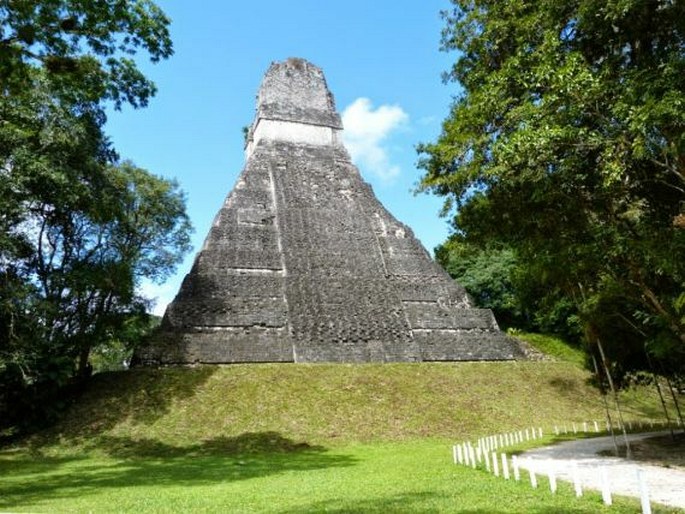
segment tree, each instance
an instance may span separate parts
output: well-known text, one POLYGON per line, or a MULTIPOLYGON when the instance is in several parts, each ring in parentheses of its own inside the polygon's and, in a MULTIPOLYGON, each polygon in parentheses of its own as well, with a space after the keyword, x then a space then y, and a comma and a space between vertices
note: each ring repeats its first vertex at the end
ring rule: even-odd
POLYGON ((559 289, 550 286, 536 269, 529 266, 522 266, 513 248, 499 243, 489 243, 484 247, 469 243, 461 234, 453 234, 447 241, 435 249, 436 261, 460 284, 465 288, 479 306, 491 309, 502 328, 512 328, 561 335, 568 343, 579 344, 578 317, 578 307, 570 302, 559 289))
POLYGON ((0 430, 45 418, 59 404, 65 385, 77 383, 90 374, 92 351, 139 336, 150 324, 145 313, 147 301, 135 292, 142 279, 165 280, 189 248, 190 223, 185 212, 185 198, 174 182, 155 176, 118 157, 104 132, 106 102, 111 102, 119 109, 125 101, 135 107, 144 106, 156 90, 128 56, 140 48, 146 49, 154 62, 172 53, 167 27, 168 19, 153 3, 146 0, 125 0, 94 2, 78 0, 0 1, 0 240, 0 430))
POLYGON ((484 246, 495 241, 515 248, 520 264, 576 305, 588 344, 593 344, 599 339, 620 346, 629 344, 614 337, 619 331, 656 352, 682 364, 685 353, 685 191, 685 6, 678 2, 654 0, 576 0, 568 2, 509 0, 453 0, 454 9, 444 13, 443 50, 460 52, 445 80, 460 82, 464 92, 456 99, 437 142, 419 146, 425 171, 420 188, 446 197, 446 211, 456 208, 454 224, 468 242, 484 246))
POLYGON ((436 260, 458 283, 462 285, 473 298, 478 306, 491 309, 502 328, 513 326, 521 328, 526 324, 525 315, 518 300, 515 279, 517 271, 517 263, 515 254, 511 248, 499 247, 491 247, 481 248, 470 245, 457 235, 453 235, 444 243, 435 249, 436 260))
POLYGON ((169 57, 173 52, 168 26, 171 21, 151 0, 0 0, 0 84, 5 95, 22 93, 36 68, 44 69, 62 94, 85 101, 97 102, 110 99, 118 109, 125 102, 137 107, 146 105, 156 91, 155 84, 145 77, 131 58, 141 48, 147 51, 153 63, 169 57))

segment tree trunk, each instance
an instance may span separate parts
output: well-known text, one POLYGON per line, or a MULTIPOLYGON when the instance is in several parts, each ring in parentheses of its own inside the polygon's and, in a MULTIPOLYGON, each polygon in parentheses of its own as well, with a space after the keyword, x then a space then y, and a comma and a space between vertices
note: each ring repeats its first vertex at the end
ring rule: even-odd
POLYGON ((80 350, 79 357, 77 375, 79 379, 85 379, 89 378, 92 374, 92 366, 89 361, 90 352, 91 348, 90 345, 83 345, 80 350))
POLYGON ((632 453, 625 426, 617 392, 614 385, 600 339, 596 339, 602 362, 603 367, 613 396, 618 413, 625 444, 626 444, 626 459, 632 459, 632 453))
POLYGON ((591 355, 596 376, 598 381, 598 385, 603 402, 605 410, 607 421, 607 425, 609 429, 613 442, 615 455, 618 457, 619 455, 618 445, 616 439, 616 437, 613 426, 613 422, 611 416, 608 403, 606 397, 606 392, 604 387, 595 355, 591 352, 590 355, 591 355))

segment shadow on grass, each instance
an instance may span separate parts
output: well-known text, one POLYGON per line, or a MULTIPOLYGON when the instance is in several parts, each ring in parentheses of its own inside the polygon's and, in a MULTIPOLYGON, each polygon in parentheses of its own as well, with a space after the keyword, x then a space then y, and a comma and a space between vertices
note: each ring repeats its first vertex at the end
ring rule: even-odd
MULTIPOLYGON (((444 495, 425 492, 398 495, 387 498, 374 498, 357 501, 347 501, 338 499, 313 503, 307 506, 299 506, 295 509, 279 510, 278 514, 313 514, 323 512, 335 514, 372 513, 409 513, 436 514, 445 512, 445 501, 449 499, 444 495)), ((490 507, 484 508, 474 508, 455 500, 449 512, 464 514, 501 514, 515 512, 516 508, 505 508, 501 510, 494 510, 490 507)), ((535 514, 556 514, 560 512, 559 507, 542 506, 532 509, 527 505, 524 512, 535 514)), ((567 514, 587 514, 590 510, 583 508, 564 507, 563 512, 567 514)))
POLYGON ((133 439, 122 437, 102 436, 93 440, 91 448, 107 454, 110 457, 131 459, 140 458, 148 459, 153 458, 167 459, 172 458, 199 457, 227 457, 239 455, 278 454, 322 454, 326 452, 326 448, 304 442, 296 442, 275 432, 252 432, 233 437, 222 436, 202 441, 196 444, 184 446, 175 446, 151 439, 133 439))
POLYGON ((355 501, 347 501, 339 499, 315 502, 307 506, 302 506, 292 509, 277 511, 281 514, 317 513, 324 512, 336 514, 349 513, 374 513, 403 512, 436 513, 444 511, 430 505, 431 501, 444 501, 444 495, 425 492, 419 493, 403 494, 387 498, 373 498, 355 501))
MULTIPOLYGON (((641 418, 652 419, 664 419, 664 413, 655 389, 645 388, 641 395, 637 395, 629 388, 619 390, 619 400, 624 417, 635 419, 641 418)), ((575 378, 559 376, 548 380, 548 384, 561 395, 574 400, 586 393, 586 387, 590 387, 595 395, 593 399, 598 407, 604 412, 604 401, 593 376, 588 377, 581 382, 575 378)), ((613 395, 607 390, 606 401, 613 416, 617 416, 613 395)), ((667 403, 672 403, 667 398, 667 403)), ((671 411, 675 410, 671 407, 671 411)))
MULTIPOLYGON (((644 418, 661 420, 665 420, 664 412, 663 411, 656 392, 655 391, 653 396, 639 399, 632 398, 629 403, 624 401, 620 402, 624 418, 644 418)), ((612 404, 612 411, 614 407, 612 404)))
POLYGON ((81 497, 105 488, 189 486, 250 479, 294 471, 303 471, 355 465, 356 461, 353 457, 330 454, 326 448, 288 439, 275 432, 245 433, 236 437, 219 437, 188 446, 178 447, 150 440, 135 440, 118 437, 101 437, 91 446, 94 453, 81 456, 51 457, 38 454, 20 455, 7 452, 0 453, 0 474, 4 479, 0 486, 0 509, 36 504, 47 499, 81 497), (107 457, 97 457, 104 452, 107 457))
POLYGON ((128 420, 138 424, 151 424, 168 412, 175 401, 192 397, 195 393, 217 370, 213 365, 194 368, 139 368, 123 371, 101 373, 93 376, 86 390, 76 403, 70 407, 58 424, 41 435, 31 443, 35 445, 49 444, 58 438, 67 441, 88 438, 108 430, 124 420, 128 420))
POLYGON ((560 393, 567 396, 577 397, 578 393, 582 384, 580 381, 574 378, 562 377, 556 377, 549 380, 549 385, 560 393))

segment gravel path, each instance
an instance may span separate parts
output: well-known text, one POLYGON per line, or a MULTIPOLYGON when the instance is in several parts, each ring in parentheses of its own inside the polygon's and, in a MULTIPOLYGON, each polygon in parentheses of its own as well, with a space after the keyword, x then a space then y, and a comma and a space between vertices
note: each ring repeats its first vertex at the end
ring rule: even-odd
MULTIPOLYGON (((646 481, 651 501, 685 509, 685 471, 639 463, 621 458, 599 456, 598 451, 613 450, 612 437, 600 437, 562 443, 557 445, 544 447, 526 452, 519 456, 520 468, 534 469, 536 473, 546 475, 551 466, 559 479, 573 482, 572 471, 575 463, 578 467, 580 477, 583 488, 601 490, 602 478, 601 470, 604 466, 612 494, 616 494, 640 497, 637 470, 641 470, 643 476, 646 481)), ((650 432, 652 433, 632 434, 628 436, 630 441, 668 434, 668 432, 650 432)), ((622 444, 622 435, 617 441, 622 444)))

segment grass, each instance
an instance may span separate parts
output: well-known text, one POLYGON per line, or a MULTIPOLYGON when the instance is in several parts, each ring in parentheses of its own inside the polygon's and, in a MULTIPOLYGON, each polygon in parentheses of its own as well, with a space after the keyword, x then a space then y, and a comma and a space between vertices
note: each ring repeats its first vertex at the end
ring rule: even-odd
POLYGON ((550 335, 524 332, 517 330, 509 331, 510 335, 529 344, 547 356, 558 360, 575 364, 582 368, 585 362, 585 355, 581 349, 568 344, 558 337, 550 335))
MULTIPOLYGON (((605 419, 601 399, 588 383, 588 374, 573 361, 560 360, 538 362, 330 365, 261 364, 187 368, 145 369, 96 375, 89 390, 56 428, 0 451, 0 511, 65 512, 189 511, 212 512, 504 512, 639 512, 636 500, 621 499, 608 511, 597 493, 577 499, 564 484, 554 497, 542 487, 533 491, 529 485, 503 481, 480 471, 453 465, 451 461, 451 443, 538 425, 548 429, 563 422, 605 419)), ((624 407, 632 419, 659 417, 659 402, 650 389, 638 388, 626 394, 624 407)))
MULTIPOLYGON (((634 513, 640 511, 637 500, 616 497, 614 507, 605 508, 598 493, 589 492, 581 499, 576 499, 570 487, 561 483, 557 495, 550 494, 543 477, 536 491, 525 482, 505 481, 481 471, 451 464, 450 446, 443 441, 425 440, 350 445, 333 449, 292 443, 290 451, 274 451, 270 448, 244 453, 224 452, 201 445, 187 449, 174 449, 168 454, 120 454, 53 452, 37 455, 23 449, 0 456, 3 478, 0 484, 0 510, 43 512, 272 512, 285 513, 344 512, 390 512, 549 513, 558 512, 591 513, 597 512, 634 513)), ((266 439, 261 435, 255 435, 261 445, 266 439)), ((658 507, 654 512, 670 512, 658 507)))
MULTIPOLYGON (((564 362, 484 362, 452 364, 394 364, 324 365, 262 364, 188 368, 144 369, 98 375, 88 391, 59 426, 36 440, 36 444, 56 443, 97 447, 100 439, 138 442, 147 440, 174 446, 182 446, 250 433, 275 432, 288 439, 335 446, 352 442, 397 441, 427 437, 462 439, 535 425, 548 427, 570 421, 601 420, 605 417, 601 398, 588 382, 588 374, 577 366, 564 362)), ((659 402, 651 390, 643 388, 626 393, 625 416, 632 418, 655 418, 659 416, 659 402)))

